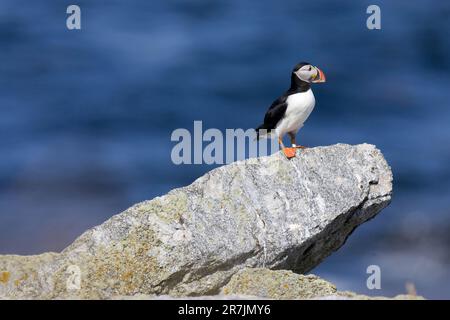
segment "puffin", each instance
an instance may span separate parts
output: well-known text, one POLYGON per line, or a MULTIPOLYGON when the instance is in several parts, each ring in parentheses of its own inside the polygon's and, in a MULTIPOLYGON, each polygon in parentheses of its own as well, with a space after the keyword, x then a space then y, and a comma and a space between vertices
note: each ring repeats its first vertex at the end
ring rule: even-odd
POLYGON ((257 136, 258 140, 263 137, 267 137, 271 138, 275 136, 278 138, 278 142, 286 158, 290 159, 295 157, 297 148, 303 149, 306 147, 296 144, 296 135, 315 107, 315 98, 311 88, 311 83, 322 83, 327 80, 323 71, 307 62, 300 62, 294 66, 291 75, 291 84, 289 89, 272 103, 265 115, 263 124, 256 128, 257 136), (285 134, 289 135, 291 142, 291 147, 286 148, 283 143, 283 138, 285 134))

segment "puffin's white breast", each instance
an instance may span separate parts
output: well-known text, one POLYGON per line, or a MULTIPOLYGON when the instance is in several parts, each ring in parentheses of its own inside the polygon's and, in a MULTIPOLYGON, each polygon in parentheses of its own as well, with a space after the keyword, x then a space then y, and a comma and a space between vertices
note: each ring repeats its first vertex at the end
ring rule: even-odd
POLYGON ((288 132, 297 132, 303 125, 313 110, 315 105, 315 99, 313 93, 311 89, 307 90, 309 91, 297 93, 289 96, 286 101, 287 107, 284 117, 280 120, 276 127, 276 131, 278 135, 283 135, 288 132))

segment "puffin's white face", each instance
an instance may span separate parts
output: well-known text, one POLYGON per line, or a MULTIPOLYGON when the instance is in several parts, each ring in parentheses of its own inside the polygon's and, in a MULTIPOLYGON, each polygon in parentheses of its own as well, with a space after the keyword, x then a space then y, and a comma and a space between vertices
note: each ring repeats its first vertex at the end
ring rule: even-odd
POLYGON ((294 72, 299 79, 306 82, 311 83, 317 83, 324 82, 326 81, 324 73, 318 68, 314 66, 308 64, 303 66, 296 71, 294 72))

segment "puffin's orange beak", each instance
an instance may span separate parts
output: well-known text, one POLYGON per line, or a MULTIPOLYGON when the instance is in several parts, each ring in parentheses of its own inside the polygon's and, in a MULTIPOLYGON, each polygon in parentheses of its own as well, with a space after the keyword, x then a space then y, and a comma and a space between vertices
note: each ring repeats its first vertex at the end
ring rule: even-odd
POLYGON ((316 78, 311 82, 316 83, 321 83, 326 82, 326 78, 324 73, 323 72, 323 71, 316 67, 315 68, 317 69, 317 73, 316 78))

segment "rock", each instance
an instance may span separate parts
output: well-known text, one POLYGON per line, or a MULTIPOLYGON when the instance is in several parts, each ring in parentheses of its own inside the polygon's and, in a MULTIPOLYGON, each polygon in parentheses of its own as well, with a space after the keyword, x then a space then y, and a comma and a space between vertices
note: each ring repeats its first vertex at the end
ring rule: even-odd
POLYGON ((425 300, 425 298, 421 296, 416 295, 404 294, 400 294, 393 297, 376 296, 372 296, 362 295, 352 292, 347 291, 339 292, 335 295, 320 297, 316 298, 316 299, 325 300, 425 300))
POLYGON ((244 269, 233 275, 229 283, 224 286, 221 291, 222 295, 236 297, 244 299, 249 296, 261 299, 309 299, 332 300, 383 300, 387 299, 404 300, 421 300, 425 298, 420 296, 406 295, 399 295, 393 298, 374 296, 359 295, 355 293, 346 291, 342 292, 337 290, 335 285, 314 275, 300 275, 287 270, 272 270, 261 268, 249 268, 244 269))
POLYGON ((290 161, 279 154, 237 162, 214 169, 188 186, 173 190, 164 196, 140 203, 83 234, 61 253, 51 253, 35 256, 0 256, 0 298, 111 298, 115 296, 156 295, 185 296, 216 295, 235 273, 247 267, 260 267, 292 270, 298 273, 306 273, 343 244, 351 232, 360 224, 372 218, 391 201, 392 173, 380 151, 373 146, 365 144, 354 146, 339 144, 331 146, 307 149, 290 161))
POLYGON ((333 295, 337 293, 336 287, 332 284, 314 275, 300 275, 287 270, 280 270, 274 271, 262 268, 256 268, 252 269, 244 269, 233 275, 229 283, 222 288, 221 293, 227 295, 231 294, 240 295, 254 296, 272 299, 309 299, 333 295))

